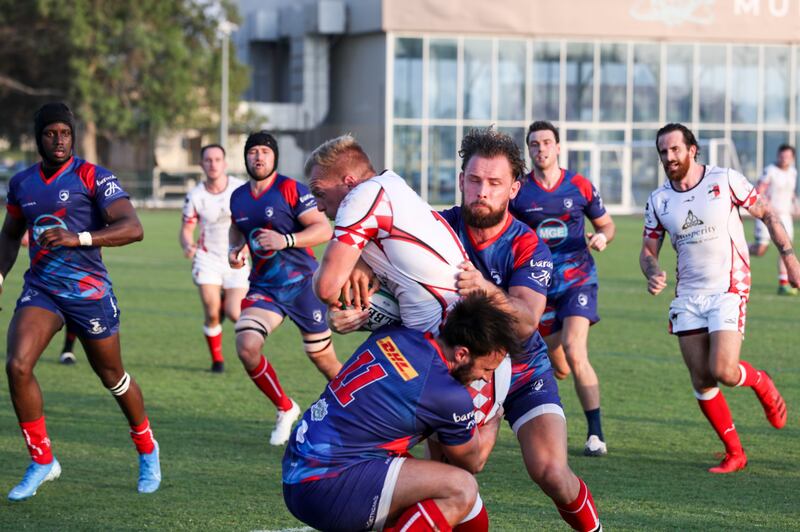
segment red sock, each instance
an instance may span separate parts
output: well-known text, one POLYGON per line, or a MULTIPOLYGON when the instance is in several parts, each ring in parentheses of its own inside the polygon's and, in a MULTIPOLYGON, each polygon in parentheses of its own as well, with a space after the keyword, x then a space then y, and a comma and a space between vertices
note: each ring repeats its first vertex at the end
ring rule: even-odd
POLYGON ((704 414, 725 446, 727 452, 733 454, 742 453, 742 448, 729 408, 722 392, 719 388, 714 388, 704 394, 695 393, 701 410, 704 414))
POLYGON ((559 512, 566 523, 570 525, 573 529, 587 532, 597 530, 600 525, 599 517, 590 491, 582 479, 578 478, 580 485, 579 493, 575 500, 565 506, 556 505, 559 512))
POLYGON ((488 514, 480 496, 478 494, 475 504, 469 515, 453 528, 453 532, 488 532, 489 528, 489 521, 488 514))
POLYGON ((416 503, 407 509, 400 517, 393 527, 384 528, 385 532, 426 532, 434 531, 443 532, 450 532, 453 530, 436 504, 432 499, 426 499, 416 503))
POLYGON ((205 336, 211 356, 213 362, 223 362, 224 360, 222 353, 222 329, 221 325, 216 325, 218 326, 210 327, 204 326, 204 332, 205 336))
POLYGON ((740 361, 739 366, 741 374, 740 380, 737 386, 752 387, 757 387, 762 381, 761 376, 761 372, 752 367, 747 361, 740 361))
POLYGON ((155 449, 155 443, 147 416, 142 423, 138 425, 131 425, 130 431, 131 437, 139 454, 149 454, 155 449))
POLYGON ((19 425, 25 439, 28 450, 33 461, 39 464, 48 464, 53 461, 53 457, 51 449, 51 443, 46 431, 45 417, 43 416, 36 420, 28 422, 20 422, 19 425))
POLYGON ((292 403, 289 397, 284 393, 277 376, 274 370, 263 355, 256 369, 249 373, 251 378, 259 389, 268 397, 279 410, 286 411, 292 409, 292 403))

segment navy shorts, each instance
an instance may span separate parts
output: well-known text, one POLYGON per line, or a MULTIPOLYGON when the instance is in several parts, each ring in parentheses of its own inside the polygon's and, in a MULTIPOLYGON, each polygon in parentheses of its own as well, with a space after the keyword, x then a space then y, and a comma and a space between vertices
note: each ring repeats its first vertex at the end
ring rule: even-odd
POLYGON ((562 330, 564 318, 574 316, 586 317, 593 325, 600 320, 597 310, 598 288, 597 284, 591 284, 572 287, 554 297, 548 296, 545 310, 540 321, 539 330, 543 338, 562 330))
POLYGON ((505 400, 503 404, 506 419, 516 435, 521 426, 531 419, 543 414, 553 413, 565 418, 559 394, 557 383, 551 368, 535 377, 510 394, 505 400))
POLYGON ((79 338, 94 339, 102 339, 118 334, 120 323, 119 319, 120 311, 115 296, 111 290, 101 299, 71 299, 54 296, 38 288, 26 284, 23 288, 22 293, 16 303, 15 313, 19 309, 31 306, 43 308, 52 312, 60 317, 69 331, 74 332, 79 338))
POLYGON ((290 318, 303 333, 311 334, 324 332, 328 330, 328 326, 326 322, 326 307, 314 294, 312 286, 312 280, 310 276, 302 281, 280 288, 266 288, 251 287, 241 304, 241 311, 253 307, 271 311, 290 318))
POLYGON ((284 500, 288 509, 296 518, 317 530, 345 532, 378 529, 382 529, 388 515, 394 490, 404 458, 390 457, 384 459, 375 459, 359 462, 349 467, 333 478, 327 478, 296 484, 283 484, 284 500))

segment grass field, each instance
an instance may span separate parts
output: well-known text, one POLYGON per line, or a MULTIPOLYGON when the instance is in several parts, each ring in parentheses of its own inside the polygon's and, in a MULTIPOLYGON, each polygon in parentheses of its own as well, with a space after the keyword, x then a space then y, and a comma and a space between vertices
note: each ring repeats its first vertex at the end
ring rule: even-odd
MULTIPOLYGON (((267 445, 275 411, 246 376, 234 354, 232 326, 225 323, 226 374, 211 375, 202 329, 202 312, 188 267, 177 246, 178 212, 141 212, 146 240, 136 245, 103 251, 122 310, 122 343, 126 368, 140 383, 162 454, 163 484, 154 496, 136 494, 137 461, 124 418, 81 354, 77 366, 63 367, 57 363, 60 334, 37 366, 53 448, 64 468, 60 480, 45 484, 36 497, 24 503, 10 504, 4 495, 20 478, 29 460, 7 394, 0 409, 0 530, 277 530, 302 526, 283 506, 280 478, 281 449, 267 445)), ((705 471, 722 447, 698 409, 675 340, 666 333, 666 313, 671 294, 649 297, 637 265, 642 222, 640 218, 618 218, 617 240, 598 259, 601 283, 600 310, 602 320, 590 334, 590 355, 601 380, 605 432, 610 454, 603 458, 582 457, 586 423, 569 380, 560 384, 570 430, 570 465, 591 487, 606 530, 800 530, 797 496, 800 491, 800 327, 800 299, 775 296, 775 250, 753 262, 754 280, 743 358, 771 372, 789 405, 789 424, 779 432, 769 426, 751 390, 725 391, 750 462, 745 472, 715 477, 705 471)), ((512 431, 504 425, 492 458, 479 479, 494 530, 567 530, 549 499, 528 479, 512 431)), ((297 330, 288 322, 267 341, 265 353, 274 364, 285 388, 305 408, 319 395, 325 382, 303 355, 297 330)), ((22 256, 5 285, 0 316, 0 333, 4 337, 28 258, 22 256)), ((357 335, 334 340, 340 359, 348 357, 362 336, 357 335)), ((667 244, 663 253, 673 290, 674 254, 667 244)))

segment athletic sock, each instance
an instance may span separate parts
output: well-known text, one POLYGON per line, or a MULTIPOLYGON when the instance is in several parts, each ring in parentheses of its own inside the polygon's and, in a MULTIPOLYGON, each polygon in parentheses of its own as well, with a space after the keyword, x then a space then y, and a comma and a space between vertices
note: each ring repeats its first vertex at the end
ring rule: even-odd
POLYGON ((65 339, 63 347, 62 352, 73 352, 74 347, 74 343, 76 339, 76 334, 72 332, 67 331, 65 335, 65 339))
POLYGON ((222 328, 220 324, 213 327, 204 326, 204 332, 205 336, 211 356, 213 362, 224 362, 222 351, 222 328))
POLYGON ((779 274, 778 278, 780 287, 781 286, 787 286, 789 285, 788 274, 779 274))
POLYGON ((51 449, 51 443, 47 433, 45 419, 44 415, 36 420, 28 422, 20 422, 19 425, 24 436, 29 453, 33 461, 39 464, 48 464, 53 461, 53 457, 51 449))
POLYGON ((256 385, 270 400, 277 408, 278 410, 287 411, 292 408, 292 403, 289 397, 284 393, 277 376, 274 370, 265 357, 262 355, 259 363, 255 370, 249 373, 250 377, 256 385))
POLYGON ((604 441, 604 437, 601 425, 601 411, 599 407, 592 410, 585 410, 584 413, 587 420, 588 430, 587 438, 592 435, 597 435, 601 441, 604 441))
POLYGON ((152 453, 155 447, 155 443, 149 421, 149 419, 145 416, 145 420, 141 423, 137 425, 130 425, 130 431, 131 437, 139 454, 148 454, 152 453))
POLYGON ((737 454, 743 451, 729 408, 722 392, 719 388, 713 388, 707 392, 702 394, 695 391, 695 395, 698 401, 701 410, 704 414, 725 446, 727 454, 737 454))
POLYGON ((762 379, 761 371, 754 368, 746 361, 740 361, 739 366, 741 374, 740 379, 736 386, 751 387, 758 388, 760 384, 765 383, 767 379, 762 379))
POLYGON ((600 526, 599 517, 590 491, 582 479, 578 478, 580 485, 579 493, 575 500, 564 506, 556 504, 558 511, 566 523, 576 530, 588 532, 598 530, 600 526))
POLYGON ((394 527, 383 528, 387 532, 428 532, 432 531, 449 532, 453 530, 436 504, 432 499, 426 499, 416 503, 403 512, 394 527))
POLYGON ((487 532, 489 529, 489 521, 488 514, 480 496, 478 495, 475 503, 469 514, 459 523, 453 528, 453 532, 487 532))

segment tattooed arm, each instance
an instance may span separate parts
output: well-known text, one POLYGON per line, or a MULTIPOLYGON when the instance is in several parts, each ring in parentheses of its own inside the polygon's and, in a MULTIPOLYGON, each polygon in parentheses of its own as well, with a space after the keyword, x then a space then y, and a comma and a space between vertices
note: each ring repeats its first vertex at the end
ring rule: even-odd
POLYGON ((771 238, 778 249, 782 260, 786 267, 789 280, 792 286, 796 287, 800 286, 800 265, 792 247, 792 242, 787 233, 779 217, 774 211, 768 201, 764 197, 760 197, 748 210, 754 217, 760 219, 767 227, 771 238))
POLYGON ((662 270, 658 262, 658 258, 663 241, 663 238, 656 239, 644 237, 639 260, 641 269, 648 282, 648 291, 653 295, 657 295, 667 286, 666 279, 666 272, 662 270))

